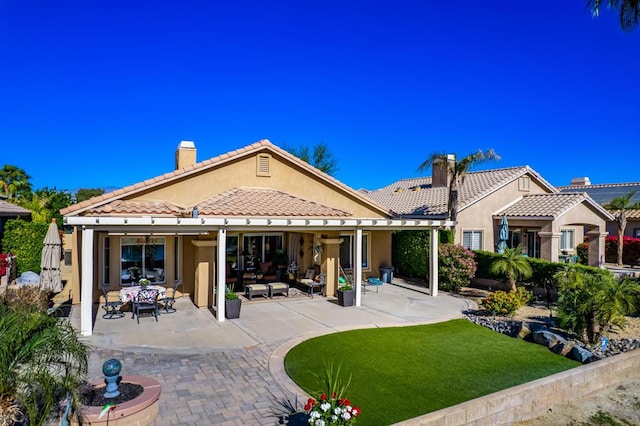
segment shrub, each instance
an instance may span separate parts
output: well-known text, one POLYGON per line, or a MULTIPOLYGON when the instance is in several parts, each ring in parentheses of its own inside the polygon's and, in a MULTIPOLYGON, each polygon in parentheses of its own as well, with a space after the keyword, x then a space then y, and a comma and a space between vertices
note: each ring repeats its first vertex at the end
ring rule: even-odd
POLYGON ((588 242, 584 242, 579 244, 576 248, 576 250, 578 257, 578 263, 586 265, 588 265, 588 242))
POLYGON ((482 300, 482 304, 486 310, 496 315, 513 315, 520 307, 529 303, 534 295, 529 291, 523 288, 519 288, 515 291, 506 292, 500 290, 492 293, 482 300))
POLYGON ((439 245, 439 280, 441 284, 441 288, 446 291, 457 292, 464 286, 468 285, 470 281, 475 275, 477 266, 474 253, 460 245, 446 244, 439 245))
POLYGON ((3 249, 16 255, 16 263, 18 275, 26 271, 40 272, 41 253, 43 246, 43 242, 48 229, 48 224, 28 222, 20 219, 8 220, 5 226, 5 233, 2 243, 3 249))
POLYGON ((27 286, 13 287, 8 287, 5 293, 0 296, 0 302, 12 309, 32 309, 45 311, 48 307, 48 291, 42 291, 37 285, 25 285, 27 286))
POLYGON ((495 259, 499 258, 501 254, 485 251, 474 251, 476 263, 477 263, 476 277, 479 278, 499 280, 501 276, 492 272, 491 271, 491 266, 495 259))
POLYGON ((8 255, 5 253, 0 253, 0 276, 2 276, 6 274, 7 272, 7 259, 8 255))
POLYGON ((429 231, 397 231, 392 234, 392 264, 402 273, 411 276, 426 277, 428 268, 429 242, 429 231))
MULTIPOLYGON (((640 238, 636 238, 625 236, 623 239, 623 254, 622 259, 623 263, 632 266, 637 265, 640 259, 640 238)), ((618 237, 616 236, 611 236, 605 238, 605 261, 609 263, 617 263, 618 237)))

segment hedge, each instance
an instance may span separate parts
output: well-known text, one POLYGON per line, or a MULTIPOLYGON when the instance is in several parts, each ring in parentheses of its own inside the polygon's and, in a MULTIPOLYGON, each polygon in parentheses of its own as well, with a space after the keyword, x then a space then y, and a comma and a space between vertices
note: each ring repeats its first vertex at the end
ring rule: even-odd
MULTIPOLYGON (((395 231, 392 235, 392 262, 398 274, 410 276, 423 277, 427 277, 428 265, 430 231, 426 230, 405 230, 403 231, 395 231)), ((453 231, 449 230, 440 230, 438 233, 439 244, 453 243, 454 239, 453 231)))
MULTIPOLYGON (((623 263, 632 267, 638 264, 640 259, 640 238, 636 238, 625 236, 623 238, 623 254, 622 259, 623 263)), ((616 236, 605 237, 605 261, 609 263, 617 263, 618 249, 618 237, 616 236)))
POLYGON ((5 232, 2 244, 4 251, 13 253, 16 257, 16 263, 18 275, 26 271, 40 272, 41 255, 43 247, 43 243, 48 229, 48 224, 29 222, 20 219, 8 220, 5 226, 5 232))

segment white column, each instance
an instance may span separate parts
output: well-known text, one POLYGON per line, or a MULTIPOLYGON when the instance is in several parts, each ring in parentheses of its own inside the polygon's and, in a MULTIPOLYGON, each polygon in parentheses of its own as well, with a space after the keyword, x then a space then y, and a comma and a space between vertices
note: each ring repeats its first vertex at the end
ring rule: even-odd
POLYGON ((94 264, 93 253, 94 229, 84 228, 82 232, 81 273, 81 284, 80 288, 81 300, 81 316, 80 321, 81 335, 86 336, 92 335, 93 319, 93 286, 94 264))
POLYGON ((430 244, 429 267, 429 281, 430 295, 434 297, 438 295, 438 249, 439 245, 438 228, 433 228, 435 229, 431 229, 430 238, 430 244))
POLYGON ((355 306, 361 306, 361 299, 362 277, 362 229, 357 228, 355 232, 355 239, 356 243, 355 252, 354 278, 355 284, 355 306))
POLYGON ((225 302, 226 280, 226 229, 221 228, 218 230, 217 241, 217 252, 216 267, 217 271, 214 285, 216 301, 217 322, 221 322, 225 321, 225 302))

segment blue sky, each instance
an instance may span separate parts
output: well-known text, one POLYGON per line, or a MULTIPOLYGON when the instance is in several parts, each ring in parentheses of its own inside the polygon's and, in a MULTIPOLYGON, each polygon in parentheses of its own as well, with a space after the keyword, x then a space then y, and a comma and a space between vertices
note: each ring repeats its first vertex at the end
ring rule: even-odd
POLYGON ((337 178, 355 188, 377 189, 401 178, 420 176, 416 167, 434 151, 466 155, 478 149, 494 148, 503 159, 475 169, 529 165, 554 185, 568 185, 572 177, 590 176, 592 183, 638 182, 638 127, 640 112, 640 30, 630 34, 620 31, 616 14, 605 9, 596 20, 584 8, 585 1, 564 2, 392 1, 67 1, 63 2, 6 0, 0 3, 0 161, 26 169, 36 188, 122 187, 173 170, 175 150, 180 140, 195 140, 200 161, 266 138, 278 145, 326 143, 339 160, 337 178))

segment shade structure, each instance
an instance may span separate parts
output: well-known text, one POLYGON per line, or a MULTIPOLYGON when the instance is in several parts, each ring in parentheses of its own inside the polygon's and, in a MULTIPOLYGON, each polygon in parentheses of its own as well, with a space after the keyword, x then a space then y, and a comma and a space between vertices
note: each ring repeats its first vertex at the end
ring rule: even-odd
POLYGON ((61 241, 55 219, 53 219, 48 229, 44 242, 41 259, 40 289, 47 290, 58 294, 63 288, 61 278, 60 264, 61 256, 61 241))
POLYGON ((508 222, 506 216, 507 215, 503 215, 499 230, 499 237, 497 247, 497 252, 503 254, 507 246, 508 236, 509 235, 508 222))

